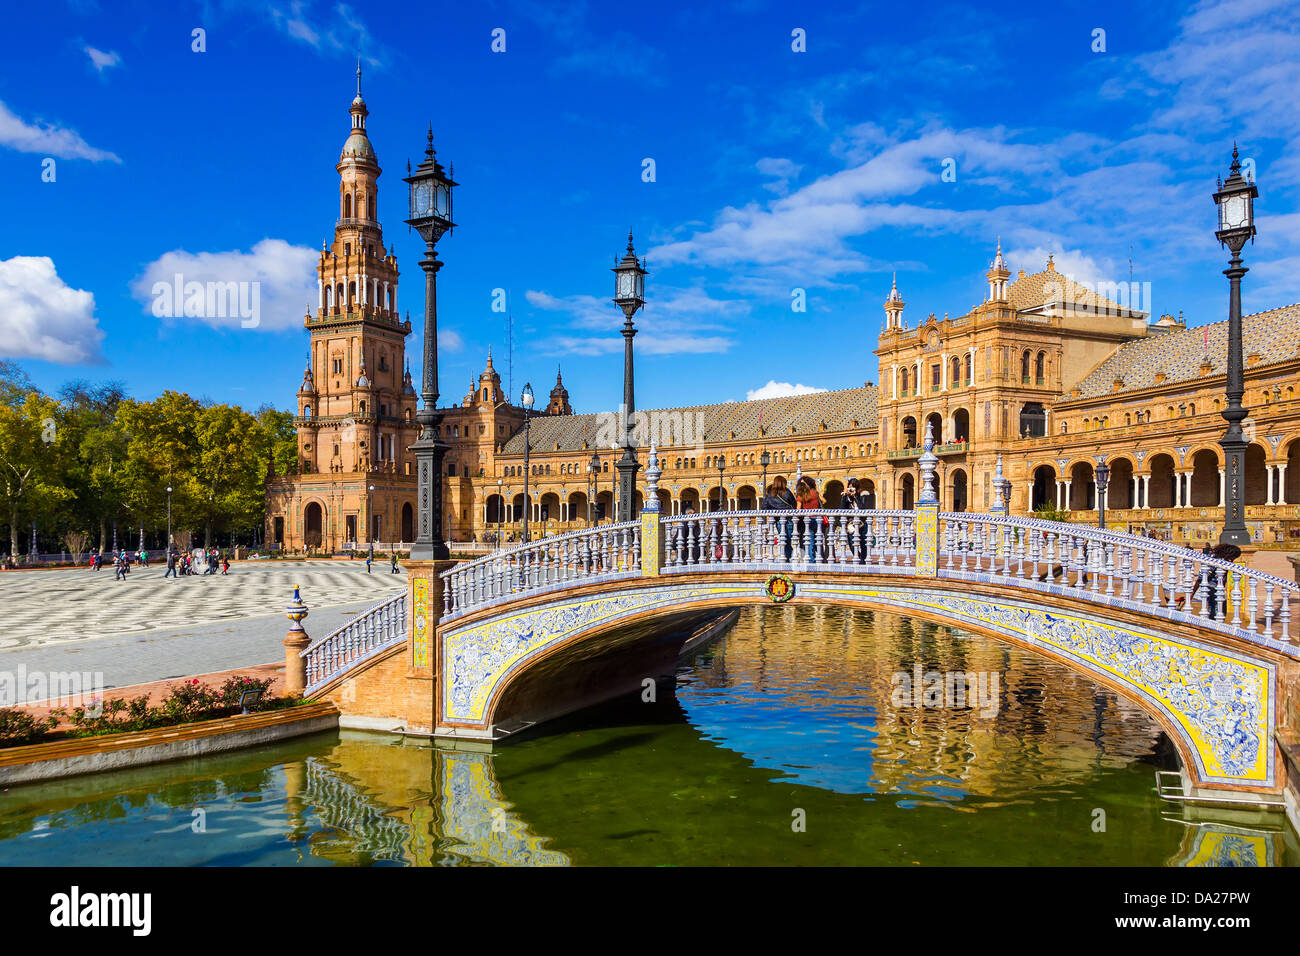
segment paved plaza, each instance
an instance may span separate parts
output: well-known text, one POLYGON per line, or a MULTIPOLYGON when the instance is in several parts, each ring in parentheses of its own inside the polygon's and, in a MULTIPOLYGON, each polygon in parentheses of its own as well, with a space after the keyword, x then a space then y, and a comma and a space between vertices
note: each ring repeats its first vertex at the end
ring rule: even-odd
POLYGON ((165 564, 133 569, 125 581, 115 581, 111 568, 0 573, 0 603, 5 619, 0 635, 0 671, 102 672, 105 687, 118 687, 283 660, 282 642, 289 625, 283 612, 297 584, 311 612, 304 624, 312 638, 321 637, 407 585, 405 573, 391 574, 387 561, 376 559, 368 575, 363 561, 251 561, 232 564, 228 575, 164 578, 165 564))

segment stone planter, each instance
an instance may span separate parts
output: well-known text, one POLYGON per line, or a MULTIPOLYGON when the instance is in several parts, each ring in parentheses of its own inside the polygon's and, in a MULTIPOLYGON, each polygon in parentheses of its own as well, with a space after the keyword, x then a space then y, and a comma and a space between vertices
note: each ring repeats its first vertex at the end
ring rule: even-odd
POLYGON ((69 739, 0 750, 0 787, 206 755, 338 728, 339 713, 332 703, 321 702, 281 710, 237 716, 145 731, 69 739))

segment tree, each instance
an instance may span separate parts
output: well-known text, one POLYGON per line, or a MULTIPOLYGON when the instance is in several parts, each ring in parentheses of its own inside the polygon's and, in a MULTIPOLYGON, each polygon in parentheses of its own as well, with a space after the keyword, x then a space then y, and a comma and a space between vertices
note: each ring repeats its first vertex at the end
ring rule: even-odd
POLYGON ((97 386, 75 380, 61 390, 64 409, 64 433, 70 451, 64 484, 76 492, 69 516, 77 529, 98 528, 98 549, 102 552, 107 545, 107 522, 122 510, 122 489, 118 480, 126 453, 126 438, 116 423, 117 410, 126 397, 122 383, 112 382, 97 386))
POLYGON ((297 431, 293 424, 293 413, 278 410, 268 405, 263 405, 256 411, 255 415, 260 426, 266 434, 269 442, 271 468, 267 473, 282 476, 296 473, 298 461, 298 440, 297 431))
POLYGON ((41 513, 52 514, 57 506, 73 497, 73 492, 62 484, 62 470, 59 459, 59 404, 49 397, 31 390, 20 404, 9 402, 0 403, 0 484, 9 517, 10 553, 17 556, 19 516, 23 510, 31 517, 41 513))

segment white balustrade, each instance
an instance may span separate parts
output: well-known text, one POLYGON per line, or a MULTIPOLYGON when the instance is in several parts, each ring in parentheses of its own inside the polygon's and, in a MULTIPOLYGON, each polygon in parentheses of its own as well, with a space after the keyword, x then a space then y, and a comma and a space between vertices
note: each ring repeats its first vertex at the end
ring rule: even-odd
POLYGON ((405 640, 407 636, 407 593, 402 591, 364 612, 333 632, 313 642, 299 653, 306 659, 306 685, 303 695, 309 697, 320 687, 357 666, 372 656, 405 640))

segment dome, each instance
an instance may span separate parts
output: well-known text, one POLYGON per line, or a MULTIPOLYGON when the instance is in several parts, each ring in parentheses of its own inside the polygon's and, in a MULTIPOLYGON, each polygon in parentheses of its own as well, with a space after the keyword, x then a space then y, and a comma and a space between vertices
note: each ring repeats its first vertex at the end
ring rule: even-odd
POLYGON ((354 131, 345 142, 341 154, 341 161, 352 159, 372 163, 377 163, 377 157, 371 144, 364 132, 354 131))

